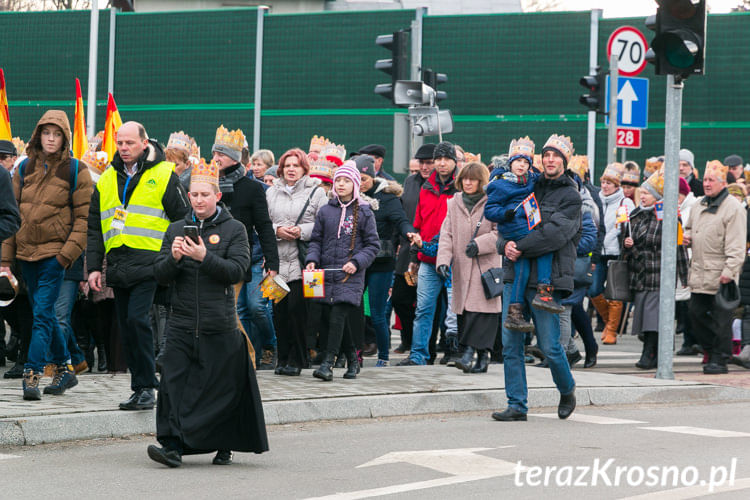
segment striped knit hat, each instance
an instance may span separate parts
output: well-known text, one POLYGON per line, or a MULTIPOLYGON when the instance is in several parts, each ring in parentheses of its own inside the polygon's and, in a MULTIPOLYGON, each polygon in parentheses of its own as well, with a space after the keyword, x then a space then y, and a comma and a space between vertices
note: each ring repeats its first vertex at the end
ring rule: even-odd
POLYGON ((347 160, 339 167, 335 171, 333 179, 334 185, 334 193, 342 208, 337 234, 337 238, 340 238, 341 229, 345 220, 347 207, 360 198, 360 193, 361 177, 356 164, 353 160, 347 160), (345 203, 340 199, 338 194, 335 189, 335 182, 339 177, 344 177, 352 181, 354 185, 352 199, 347 203, 345 203))

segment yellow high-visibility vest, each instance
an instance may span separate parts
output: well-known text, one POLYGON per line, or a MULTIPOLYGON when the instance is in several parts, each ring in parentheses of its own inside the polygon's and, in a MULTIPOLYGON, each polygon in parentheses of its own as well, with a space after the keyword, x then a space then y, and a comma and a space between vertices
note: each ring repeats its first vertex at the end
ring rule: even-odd
POLYGON ((124 245, 131 248, 160 252, 163 237, 170 223, 162 204, 162 200, 175 164, 164 161, 144 171, 128 202, 127 208, 123 204, 117 181, 117 171, 111 166, 101 176, 96 186, 100 196, 100 214, 102 234, 106 253, 113 249, 124 245), (128 211, 122 230, 111 226, 118 209, 128 211))

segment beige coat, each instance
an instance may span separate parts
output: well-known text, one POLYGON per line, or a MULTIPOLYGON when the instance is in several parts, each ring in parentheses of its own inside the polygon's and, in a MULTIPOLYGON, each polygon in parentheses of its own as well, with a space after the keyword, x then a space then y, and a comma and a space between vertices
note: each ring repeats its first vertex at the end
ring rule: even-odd
POLYGON ((482 217, 487 200, 486 195, 477 203, 469 214, 460 193, 447 201, 447 213, 441 228, 436 265, 452 265, 452 311, 458 315, 467 311, 485 313, 501 313, 501 298, 497 297, 489 300, 485 299, 479 267, 483 272, 494 267, 501 267, 502 260, 496 249, 497 233, 496 224, 482 217), (466 247, 473 235, 480 217, 482 221, 476 239, 479 250, 478 258, 468 258, 465 253, 466 247))
POLYGON ((719 289, 721 275, 738 281, 740 272, 745 259, 746 237, 746 211, 733 196, 727 195, 715 210, 703 203, 706 198, 702 197, 691 208, 689 219, 685 228, 685 235, 691 239, 692 256, 689 269, 688 284, 692 293, 715 295, 719 289))
MULTIPOLYGON (((294 225, 313 189, 317 187, 311 199, 299 224, 301 231, 301 240, 309 242, 312 232, 316 215, 320 207, 328 203, 328 196, 317 180, 305 175, 295 185, 290 192, 284 186, 285 182, 282 178, 275 180, 273 184, 266 192, 269 213, 275 234, 279 226, 289 227, 294 225)), ((297 241, 287 241, 277 237, 278 250, 280 262, 279 273, 286 282, 302 279, 301 268, 298 259, 298 248, 297 241)))

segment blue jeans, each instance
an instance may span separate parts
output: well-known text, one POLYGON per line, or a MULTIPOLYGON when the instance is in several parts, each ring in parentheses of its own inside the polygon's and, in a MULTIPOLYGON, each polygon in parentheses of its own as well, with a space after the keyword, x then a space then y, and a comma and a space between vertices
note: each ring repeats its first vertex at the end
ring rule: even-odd
POLYGON ((70 354, 73 365, 77 365, 85 360, 85 356, 78 345, 71 323, 71 315, 77 297, 78 285, 78 281, 68 280, 64 280, 61 286, 58 298, 55 304, 55 314, 64 337, 70 354))
POLYGON ((596 297, 604 292, 604 287, 607 276, 608 262, 611 260, 617 259, 617 256, 607 256, 603 255, 600 257, 600 261, 596 266, 593 275, 593 282, 588 291, 589 297, 596 297))
MULTIPOLYGON (((514 304, 522 303, 524 294, 528 284, 528 280, 530 272, 530 259, 526 258, 520 258, 514 264, 514 277, 512 295, 510 301, 514 304)), ((550 284, 553 254, 549 253, 540 256, 535 259, 537 263, 537 283, 544 284, 550 284)))
POLYGON ((369 301, 370 315, 375 332, 378 351, 378 359, 385 360, 389 360, 390 340, 390 333, 386 311, 388 295, 393 279, 393 272, 389 271, 382 272, 371 272, 367 274, 367 280, 366 284, 368 292, 369 301))
POLYGON ((43 372, 48 351, 51 357, 50 361, 57 365, 62 365, 70 363, 70 356, 66 345, 65 338, 55 315, 55 306, 64 277, 64 270, 55 257, 51 257, 40 261, 32 262, 21 261, 22 273, 27 286, 29 298, 32 307, 33 315, 32 334, 27 359, 23 369, 30 369, 36 372, 43 372))
POLYGON ((252 265, 252 280, 244 284, 240 292, 237 303, 238 314, 241 322, 252 343, 256 353, 256 363, 260 361, 263 347, 276 347, 276 338, 271 309, 269 300, 263 297, 259 285, 263 278, 262 262, 252 265))
MULTIPOLYGON (((560 394, 569 394, 574 390, 575 385, 566 356, 560 344, 560 320, 559 315, 530 307, 532 318, 536 329, 537 343, 548 361, 553 380, 560 394)), ((524 359, 524 347, 525 333, 507 329, 503 327, 502 332, 505 386, 508 406, 524 413, 528 411, 528 391, 524 359)), ((506 319, 512 291, 512 283, 506 283, 503 290, 502 324, 506 319)), ((535 294, 535 290, 527 288, 524 295, 525 302, 530 305, 535 294)), ((559 292, 554 294, 556 300, 560 300, 559 292)))
POLYGON ((417 302, 412 343, 410 355, 411 360, 420 365, 425 365, 430 357, 429 350, 429 345, 437 302, 443 285, 443 280, 436 272, 435 265, 423 262, 419 265, 417 291, 417 302))

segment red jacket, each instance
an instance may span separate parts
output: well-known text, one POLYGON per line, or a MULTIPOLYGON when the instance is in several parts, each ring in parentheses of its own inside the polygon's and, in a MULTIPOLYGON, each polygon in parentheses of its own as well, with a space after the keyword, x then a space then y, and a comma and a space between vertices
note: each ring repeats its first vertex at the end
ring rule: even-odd
MULTIPOLYGON (((424 182, 420 191, 418 204, 415 213, 414 226, 424 242, 429 242, 439 233, 447 212, 447 200, 453 197, 456 192, 455 183, 455 168, 450 179, 445 185, 439 184, 437 171, 433 171, 429 178, 424 182)), ((419 251, 418 256, 419 261, 435 264, 437 258, 427 256, 419 251)))

